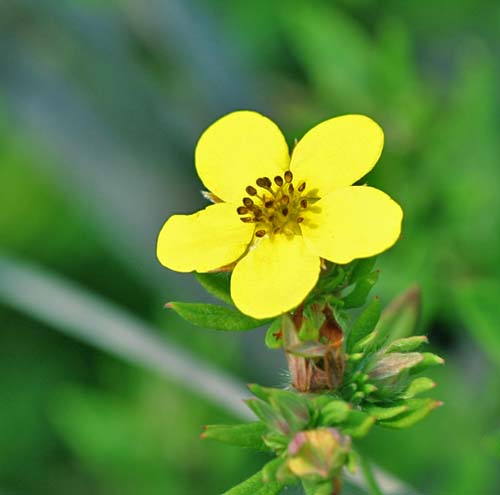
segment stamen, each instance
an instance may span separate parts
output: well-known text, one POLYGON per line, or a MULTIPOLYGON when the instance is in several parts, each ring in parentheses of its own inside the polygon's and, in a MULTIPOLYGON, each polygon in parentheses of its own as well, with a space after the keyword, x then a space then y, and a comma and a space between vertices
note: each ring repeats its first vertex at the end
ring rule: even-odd
POLYGON ((293 175, 291 171, 286 171, 284 175, 285 180, 288 184, 289 183, 292 181, 293 177, 293 175))
POLYGON ((243 204, 247 207, 251 207, 254 203, 252 199, 247 197, 244 197, 243 200, 243 204))
POLYGON ((286 207, 282 209, 282 214, 285 216, 287 216, 289 211, 288 208, 287 209, 286 207))
POLYGON ((308 204, 307 199, 302 199, 300 202, 300 206, 302 209, 306 209, 308 204))
POLYGON ((288 205, 290 200, 289 196, 283 195, 285 196, 282 196, 281 200, 280 200, 283 205, 288 205))
POLYGON ((259 187, 266 188, 266 189, 271 187, 272 183, 270 179, 267 177, 261 177, 263 178, 258 178, 256 181, 256 183, 259 187))
POLYGON ((257 218, 261 217, 263 213, 261 209, 257 208, 255 208, 253 212, 254 212, 255 217, 257 218))
POLYGON ((266 231, 264 230, 259 230, 255 232, 255 236, 260 238, 265 236, 266 235, 266 231))
POLYGON ((240 220, 245 223, 249 223, 253 221, 254 220, 250 217, 241 217, 240 220))
POLYGON ((281 227, 276 227, 273 232, 275 234, 279 233, 281 229, 279 228, 281 227))
POLYGON ((293 184, 289 184, 288 190, 291 195, 294 191, 294 188, 293 184))
POLYGON ((240 215, 246 214, 248 213, 248 209, 246 207, 242 206, 241 206, 237 208, 237 213, 240 215))
POLYGON ((297 217, 296 222, 298 223, 302 223, 304 219, 303 217, 297 217))
POLYGON ((265 202, 265 206, 266 208, 270 208, 274 206, 274 200, 270 200, 265 202))
POLYGON ((274 179, 275 184, 279 187, 281 187, 283 185, 284 181, 282 177, 280 176, 276 176, 274 179))
POLYGON ((246 191, 249 195, 254 196, 257 194, 257 190, 252 186, 247 186, 246 189, 246 191))
POLYGON ((297 189, 298 189, 299 192, 303 192, 305 190, 306 184, 303 180, 299 185, 297 189))

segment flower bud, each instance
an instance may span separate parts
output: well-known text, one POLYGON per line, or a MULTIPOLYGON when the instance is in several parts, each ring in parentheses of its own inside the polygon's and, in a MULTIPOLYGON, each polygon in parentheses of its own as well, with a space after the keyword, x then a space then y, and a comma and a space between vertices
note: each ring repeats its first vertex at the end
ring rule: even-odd
POLYGON ((301 478, 314 478, 329 479, 335 476, 346 463, 350 449, 351 443, 350 437, 342 435, 337 429, 331 428, 319 428, 315 430, 303 431, 296 434, 288 446, 288 456, 287 467, 293 474, 301 478))

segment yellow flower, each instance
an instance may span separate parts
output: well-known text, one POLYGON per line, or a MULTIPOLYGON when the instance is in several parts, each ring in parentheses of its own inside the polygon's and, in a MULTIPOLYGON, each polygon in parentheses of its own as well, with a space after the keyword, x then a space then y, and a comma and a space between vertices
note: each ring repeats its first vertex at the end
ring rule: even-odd
POLYGON ((257 318, 265 318, 279 315, 299 305, 316 284, 320 273, 321 258, 340 264, 375 255, 391 247, 399 238, 403 213, 399 205, 382 191, 366 186, 351 186, 373 168, 381 153, 384 139, 382 129, 370 118, 360 115, 347 115, 330 119, 312 128, 296 145, 291 156, 286 141, 278 127, 269 119, 253 111, 238 111, 220 118, 203 133, 196 147, 195 160, 198 175, 217 203, 191 215, 174 215, 165 223, 158 237, 157 256, 163 265, 173 270, 183 272, 208 272, 235 263, 231 281, 231 296, 236 306, 244 313, 257 318))

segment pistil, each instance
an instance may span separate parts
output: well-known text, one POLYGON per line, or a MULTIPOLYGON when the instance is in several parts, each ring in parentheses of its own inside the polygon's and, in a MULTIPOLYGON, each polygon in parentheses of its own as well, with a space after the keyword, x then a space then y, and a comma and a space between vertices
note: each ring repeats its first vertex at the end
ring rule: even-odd
POLYGON ((259 194, 258 189, 252 185, 248 185, 245 190, 248 195, 242 198, 243 205, 236 208, 242 222, 256 224, 255 237, 261 238, 267 235, 271 236, 280 233, 300 233, 298 225, 304 221, 304 212, 308 207, 310 198, 305 194, 306 184, 303 180, 295 187, 293 183, 293 175, 291 171, 286 171, 283 176, 277 176, 272 180, 268 177, 259 177, 254 184, 264 191, 259 194))

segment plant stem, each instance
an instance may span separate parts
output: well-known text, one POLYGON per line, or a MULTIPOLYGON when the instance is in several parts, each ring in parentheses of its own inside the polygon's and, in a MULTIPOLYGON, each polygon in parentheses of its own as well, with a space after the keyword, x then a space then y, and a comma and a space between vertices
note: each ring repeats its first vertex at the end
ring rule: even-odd
POLYGON ((359 463, 364 477, 371 495, 384 495, 378 484, 373 471, 369 462, 367 458, 363 456, 359 456, 359 463))

